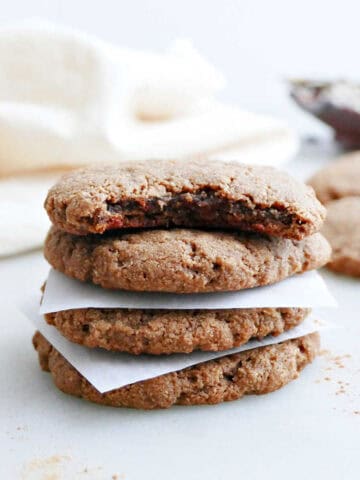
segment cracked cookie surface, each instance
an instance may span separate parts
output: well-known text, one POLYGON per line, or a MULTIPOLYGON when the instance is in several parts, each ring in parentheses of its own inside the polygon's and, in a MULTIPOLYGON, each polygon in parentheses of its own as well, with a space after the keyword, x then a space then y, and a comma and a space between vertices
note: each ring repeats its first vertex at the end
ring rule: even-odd
POLYGON ((116 407, 128 407, 142 409, 168 408, 174 405, 190 405, 213 404, 238 399, 249 394, 264 394, 277 390, 298 377, 302 369, 314 359, 319 349, 319 335, 315 333, 281 343, 226 356, 151 379, 129 385, 101 394, 80 374, 66 360, 38 331, 34 336, 33 343, 39 355, 39 361, 42 369, 51 373, 55 384, 61 391, 99 404, 116 407))
POLYGON ((246 309, 210 310, 154 310, 85 308, 81 309, 67 310, 45 315, 46 321, 57 328, 68 340, 92 348, 98 347, 113 351, 120 351, 136 354, 154 354, 189 353, 195 350, 212 351, 227 350, 246 343, 252 338, 262 338, 268 335, 276 336, 300 324, 311 310, 300 308, 268 308, 246 309))
POLYGON ((231 291, 271 284, 279 281, 291 275, 318 268, 327 263, 330 257, 330 246, 323 236, 318 233, 299 241, 251 234, 178 229, 168 230, 146 230, 134 233, 120 233, 104 235, 81 236, 71 235, 52 226, 46 239, 44 251, 45 257, 53 267, 69 276, 82 281, 90 281, 105 288, 138 291, 157 291, 179 293, 191 293, 225 291, 231 291))

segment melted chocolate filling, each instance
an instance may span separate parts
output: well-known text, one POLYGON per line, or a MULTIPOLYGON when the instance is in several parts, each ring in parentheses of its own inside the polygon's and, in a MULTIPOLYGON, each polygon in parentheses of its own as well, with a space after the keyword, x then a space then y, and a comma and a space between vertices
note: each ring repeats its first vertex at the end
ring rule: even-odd
POLYGON ((111 215, 105 222, 108 228, 129 227, 149 227, 170 226, 232 228, 253 229, 259 231, 270 230, 277 232, 294 224, 300 225, 304 223, 294 215, 288 212, 281 206, 264 207, 260 206, 251 207, 245 200, 233 201, 217 195, 212 191, 201 191, 197 193, 181 193, 165 197, 134 200, 125 200, 107 204, 107 210, 111 215))

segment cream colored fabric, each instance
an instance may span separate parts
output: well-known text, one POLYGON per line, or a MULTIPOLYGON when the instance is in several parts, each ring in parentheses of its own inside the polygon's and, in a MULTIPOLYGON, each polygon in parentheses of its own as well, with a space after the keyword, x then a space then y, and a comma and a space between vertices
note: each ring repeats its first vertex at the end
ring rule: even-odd
POLYGON ((50 179, 34 175, 34 171, 70 168, 91 163, 120 162, 124 159, 136 161, 156 157, 184 157, 184 161, 194 155, 216 156, 219 160, 230 159, 248 163, 281 164, 291 157, 297 149, 297 138, 285 124, 273 118, 252 114, 218 102, 215 95, 226 85, 223 76, 194 50, 189 41, 178 41, 164 53, 141 52, 115 46, 77 31, 41 22, 25 22, 16 26, 0 29, 0 177, 32 173, 31 178, 0 179, 0 256, 40 247, 47 224, 41 206, 50 179))
POLYGON ((37 174, 8 179, 0 181, 0 256, 7 256, 19 252, 40 248, 43 240, 49 227, 49 221, 42 205, 48 189, 55 180, 56 176, 45 174, 41 175, 37 174))

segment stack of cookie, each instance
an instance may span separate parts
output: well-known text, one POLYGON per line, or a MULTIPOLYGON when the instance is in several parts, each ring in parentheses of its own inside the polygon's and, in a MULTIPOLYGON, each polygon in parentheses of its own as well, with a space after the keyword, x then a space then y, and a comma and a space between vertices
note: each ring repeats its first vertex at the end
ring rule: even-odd
MULTIPOLYGON (((321 267, 329 260, 330 247, 319 231, 326 213, 310 188, 275 169, 227 163, 195 161, 189 164, 173 161, 148 161, 148 163, 83 169, 66 175, 50 190, 45 205, 53 225, 45 242, 45 256, 52 267, 68 276, 83 282, 91 282, 104 288, 147 292, 172 292, 177 294, 233 291, 272 284, 292 275, 321 267)), ((164 408, 176 404, 210 404, 239 398, 246 394, 260 394, 276 390, 298 376, 299 372, 315 357, 318 347, 318 334, 313 334, 276 344, 229 355, 178 371, 101 394, 62 357, 38 331, 33 339, 42 368, 51 372, 57 386, 63 391, 106 405, 142 408, 164 408)), ((271 308, 212 310, 170 310, 82 308, 46 314, 46 321, 55 327, 69 340, 90 348, 98 347, 112 351, 160 355, 196 351, 224 351, 246 343, 249 339, 279 334, 301 323, 310 311, 299 308, 271 308)))

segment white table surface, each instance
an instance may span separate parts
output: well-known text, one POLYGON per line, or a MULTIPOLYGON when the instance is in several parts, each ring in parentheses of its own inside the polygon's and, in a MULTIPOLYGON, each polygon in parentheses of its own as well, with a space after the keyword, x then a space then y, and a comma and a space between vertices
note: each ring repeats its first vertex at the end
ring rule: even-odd
MULTIPOLYGON (((33 328, 16 310, 16 306, 26 294, 36 294, 46 275, 48 268, 39 251, 0 261, 1 323, 0 415, 1 419, 0 444, 0 479, 119 479, 228 479, 232 478, 269 479, 358 479, 360 464, 359 446, 360 432, 360 356, 359 349, 360 327, 360 282, 352 279, 324 272, 324 277, 340 304, 340 308, 320 311, 318 315, 338 324, 339 329, 323 332, 322 339, 323 354, 303 372, 298 380, 269 395, 247 398, 216 406, 192 407, 176 407, 163 411, 139 411, 98 406, 63 394, 54 387, 50 375, 39 370, 37 358, 31 344, 33 328)), ((300 159, 290 165, 290 170, 303 178, 326 161, 307 149, 300 159)))

